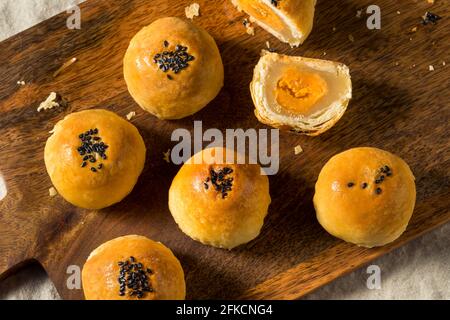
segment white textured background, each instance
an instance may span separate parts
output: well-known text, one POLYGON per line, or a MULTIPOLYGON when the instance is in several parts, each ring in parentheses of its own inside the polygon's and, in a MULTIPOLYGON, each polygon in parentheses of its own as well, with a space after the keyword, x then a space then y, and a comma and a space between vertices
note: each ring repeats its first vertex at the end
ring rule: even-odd
MULTIPOLYGON (((309 295, 306 299, 450 299, 450 223, 373 262, 381 268, 382 276, 382 288, 378 290, 369 290, 366 286, 367 275, 365 267, 341 278, 309 295)), ((42 21, 84 0, 0 0, 0 40, 5 39, 42 21)), ((59 299, 57 292, 43 270, 36 266, 31 266, 0 283, 0 299, 59 299)))

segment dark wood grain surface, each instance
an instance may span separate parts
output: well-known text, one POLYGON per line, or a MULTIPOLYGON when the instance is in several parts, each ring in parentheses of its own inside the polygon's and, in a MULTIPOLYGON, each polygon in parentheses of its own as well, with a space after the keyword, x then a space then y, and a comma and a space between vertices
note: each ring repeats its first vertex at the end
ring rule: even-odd
POLYGON ((442 61, 450 62, 450 42, 448 37, 450 6, 447 1, 438 1, 431 7, 423 0, 377 1, 382 11, 382 30, 370 31, 365 26, 365 12, 359 20, 355 11, 373 3, 365 0, 318 1, 314 31, 302 47, 292 50, 258 27, 255 36, 247 35, 242 24, 244 15, 236 11, 228 0, 213 1, 199 0, 202 15, 194 21, 205 28, 214 36, 221 50, 226 70, 226 84, 219 96, 206 108, 194 116, 178 121, 160 121, 139 109, 127 92, 122 73, 122 59, 130 39, 142 27, 163 16, 184 16, 184 8, 191 0, 134 0, 126 1, 90 0, 82 5, 82 30, 66 29, 68 14, 64 13, 0 43, 0 171, 6 180, 8 194, 0 204, 0 275, 5 277, 25 262, 37 261, 43 265, 64 299, 82 298, 82 291, 66 289, 67 267, 72 264, 82 266, 89 253, 100 244, 115 237, 128 234, 141 234, 162 242, 172 249, 185 268, 189 299, 220 298, 298 298, 333 279, 450 220, 449 82, 450 70, 442 61), (311 138, 283 132, 280 137, 281 171, 270 179, 273 202, 261 235, 255 240, 230 252, 204 246, 191 240, 178 229, 168 210, 167 191, 179 167, 164 162, 162 154, 172 147, 171 132, 178 127, 192 129, 194 120, 202 120, 204 127, 231 128, 265 128, 255 119, 248 86, 261 49, 267 41, 280 52, 339 61, 350 66, 353 81, 354 97, 345 116, 334 128, 319 137, 311 138), (327 234, 317 223, 312 203, 314 185, 321 168, 332 155, 356 146, 373 146, 388 150, 404 158, 410 165, 417 179, 417 204, 413 218, 405 234, 391 246, 368 250, 344 243, 327 234), (44 167, 43 149, 53 125, 69 113, 90 108, 106 108, 123 116, 137 110, 137 116, 132 121, 142 133, 149 151, 145 170, 132 194, 119 204, 97 212, 75 208, 58 196, 51 198, 48 193, 51 183, 44 167), (52 90, 60 93, 69 103, 69 107, 37 113, 36 109, 52 90), (444 17, 437 25, 419 26, 417 32, 409 33, 428 9, 444 17), (72 56, 79 60, 55 79, 52 74, 72 56), (301 144, 305 152, 295 157, 294 146, 301 144), (27 81, 25 86, 16 85, 19 80, 27 81), (431 64, 436 71, 428 71, 431 64))

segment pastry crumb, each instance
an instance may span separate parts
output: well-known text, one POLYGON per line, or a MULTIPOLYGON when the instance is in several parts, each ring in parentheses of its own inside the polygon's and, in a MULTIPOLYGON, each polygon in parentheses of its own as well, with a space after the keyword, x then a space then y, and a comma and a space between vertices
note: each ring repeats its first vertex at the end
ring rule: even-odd
POLYGON ((243 25, 246 29, 246 33, 253 36, 254 34, 255 36, 255 31, 253 25, 252 27, 252 23, 247 19, 244 19, 242 23, 243 25))
POLYGON ((446 66, 446 62, 444 60, 442 63, 443 66, 446 66))
POLYGON ((267 49, 268 49, 272 48, 270 46, 270 42, 268 41, 266 41, 266 45, 267 49))
POLYGON ((60 104, 62 101, 61 99, 56 92, 51 92, 47 99, 43 102, 40 105, 37 109, 38 112, 42 112, 40 111, 52 109, 56 107, 60 107, 62 105, 60 104))
POLYGON ((350 42, 354 42, 355 40, 352 34, 350 34, 349 33, 348 38, 350 41, 350 42))
POLYGON ((402 13, 399 11, 397 11, 397 14, 400 15, 402 13))
POLYGON ((198 17, 200 14, 200 5, 197 3, 192 3, 192 4, 186 7, 185 10, 185 14, 187 18, 192 20, 195 18, 193 17, 198 17))
POLYGON ((163 160, 170 164, 171 163, 170 159, 171 149, 167 149, 169 150, 167 152, 163 152, 163 160))
POLYGON ((294 149, 295 156, 296 155, 298 155, 302 153, 303 152, 303 148, 299 145, 297 145, 294 149))
POLYGON ((26 85, 26 82, 22 80, 21 81, 17 81, 17 84, 22 86, 26 85))
POLYGON ((356 18, 359 18, 357 19, 361 18, 362 13, 362 9, 358 10, 357 10, 356 14, 356 18))
POLYGON ((337 30, 335 26, 333 26, 332 31, 335 32, 337 31, 335 30, 337 30))
POLYGON ((127 120, 129 121, 136 116, 136 112, 133 111, 131 112, 126 115, 127 120))
POLYGON ((429 65, 429 71, 435 71, 435 69, 433 65, 429 65))
POLYGON ((49 195, 50 197, 54 197, 58 194, 57 190, 53 187, 52 186, 49 190, 49 195))

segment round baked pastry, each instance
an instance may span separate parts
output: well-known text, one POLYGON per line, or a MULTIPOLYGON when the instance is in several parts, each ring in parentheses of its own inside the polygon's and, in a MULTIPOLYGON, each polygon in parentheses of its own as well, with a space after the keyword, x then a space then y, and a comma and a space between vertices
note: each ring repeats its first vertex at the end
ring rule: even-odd
POLYGON ((62 197, 76 206, 88 209, 101 209, 119 202, 131 192, 144 167, 146 155, 146 149, 142 138, 135 126, 112 112, 100 110, 89 110, 71 114, 56 124, 52 134, 45 145, 45 164, 53 185, 62 197))
POLYGON ((136 102, 145 110, 161 119, 180 119, 196 113, 216 97, 223 85, 224 79, 224 70, 219 50, 213 38, 203 29, 196 26, 192 23, 175 17, 168 17, 157 20, 137 33, 131 41, 124 59, 124 76, 130 93, 136 102))
POLYGON ((273 53, 264 50, 260 60, 255 68, 253 80, 250 86, 252 96, 255 107, 255 114, 262 123, 278 128, 312 136, 316 136, 326 131, 336 124, 345 112, 352 96, 352 83, 348 67, 340 63, 324 60, 295 57, 273 53))
POLYGON ((321 172, 315 187, 314 204, 319 223, 331 234, 346 241, 368 248, 385 245, 395 240, 405 231, 414 210, 416 196, 415 179, 408 165, 400 158, 388 152, 379 149, 366 147, 352 149, 339 154, 330 159, 321 172))
POLYGON ((250 241, 258 236, 263 225, 271 201, 269 193, 269 182, 267 176, 263 175, 260 166, 256 164, 239 164, 235 161, 225 161, 226 157, 230 155, 236 159, 236 154, 232 151, 220 148, 212 148, 203 151, 195 155, 184 164, 174 179, 169 191, 169 208, 175 220, 182 231, 192 238, 204 244, 226 249, 230 249, 250 241))
POLYGON ((88 258, 82 270, 82 280, 84 295, 87 300, 184 300, 186 291, 184 273, 179 261, 166 246, 142 236, 129 235, 106 242, 93 251, 88 258))
POLYGON ((304 42, 312 30, 315 10, 316 0, 232 0, 233 4, 240 10, 245 12, 250 16, 252 21, 256 21, 260 26, 283 42, 288 43, 292 46, 298 46, 304 42))

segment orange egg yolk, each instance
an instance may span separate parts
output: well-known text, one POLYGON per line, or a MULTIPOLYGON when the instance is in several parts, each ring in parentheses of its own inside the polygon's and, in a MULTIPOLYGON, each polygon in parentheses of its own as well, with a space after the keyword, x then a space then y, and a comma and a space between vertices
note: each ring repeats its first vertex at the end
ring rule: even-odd
POLYGON ((259 0, 241 0, 239 3, 241 9, 251 16, 278 31, 284 29, 284 24, 278 15, 273 12, 274 7, 270 7, 263 2, 259 0))
POLYGON ((301 71, 294 69, 287 69, 278 81, 275 90, 276 101, 282 108, 295 114, 307 115, 313 110, 316 105, 328 92, 328 86, 326 81, 319 75, 315 73, 301 71))

